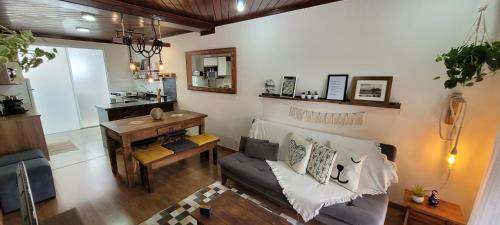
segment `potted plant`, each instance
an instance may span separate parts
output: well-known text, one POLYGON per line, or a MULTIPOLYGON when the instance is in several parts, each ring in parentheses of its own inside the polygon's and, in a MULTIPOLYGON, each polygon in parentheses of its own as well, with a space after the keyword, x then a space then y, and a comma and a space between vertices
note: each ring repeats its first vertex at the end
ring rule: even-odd
POLYGON ((319 95, 317 91, 315 91, 313 97, 314 100, 318 100, 319 99, 319 95))
POLYGON ((311 91, 308 91, 306 96, 308 100, 309 98, 309 100, 313 98, 312 97, 311 91))
POLYGON ((415 186, 412 190, 412 194, 411 198, 414 202, 419 204, 423 203, 424 199, 424 195, 425 193, 424 189, 422 185, 415 185, 415 186))
POLYGON ((300 99, 305 99, 306 97, 306 93, 304 92, 302 92, 300 97, 302 98, 300 99))
POLYGON ((43 50, 39 48, 35 48, 34 50, 28 50, 29 45, 33 43, 35 39, 31 31, 16 31, 0 25, 0 67, 6 67, 5 64, 12 62, 18 64, 26 72, 31 68, 35 68, 44 62, 44 57, 48 60, 55 58, 57 51, 55 48, 48 52, 43 50))
MULTIPOLYGON (((444 83, 445 88, 451 89, 456 87, 459 84, 466 86, 472 86, 477 82, 483 81, 485 76, 489 74, 495 75, 497 70, 500 68, 500 42, 497 41, 492 43, 486 42, 460 46, 456 48, 452 48, 449 52, 442 54, 436 58, 436 62, 443 62, 446 68, 447 79, 444 83)), ((438 79, 441 77, 439 76, 434 79, 438 79)))

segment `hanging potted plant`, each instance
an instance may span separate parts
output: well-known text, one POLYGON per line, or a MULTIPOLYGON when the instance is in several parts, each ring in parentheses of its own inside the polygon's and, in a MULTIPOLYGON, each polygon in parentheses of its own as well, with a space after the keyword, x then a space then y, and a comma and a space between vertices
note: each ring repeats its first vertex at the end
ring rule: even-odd
POLYGON ((0 67, 4 67, 3 70, 5 70, 5 64, 10 63, 16 63, 26 72, 31 68, 35 68, 45 61, 43 59, 52 60, 56 55, 57 51, 54 47, 51 51, 45 51, 39 48, 35 48, 34 50, 29 50, 29 45, 33 43, 35 39, 31 31, 16 31, 0 25, 0 67))
MULTIPOLYGON (((500 42, 494 42, 492 43, 485 41, 487 35, 485 22, 484 11, 487 6, 484 6, 479 9, 480 14, 474 25, 475 29, 473 33, 467 37, 465 43, 461 46, 452 49, 448 52, 440 55, 436 58, 436 62, 443 62, 446 68, 447 79, 444 83, 445 88, 452 89, 458 85, 469 86, 473 86, 475 83, 483 81, 488 74, 495 75, 500 66, 500 42)), ((434 79, 438 79, 441 77, 439 76, 434 79)))

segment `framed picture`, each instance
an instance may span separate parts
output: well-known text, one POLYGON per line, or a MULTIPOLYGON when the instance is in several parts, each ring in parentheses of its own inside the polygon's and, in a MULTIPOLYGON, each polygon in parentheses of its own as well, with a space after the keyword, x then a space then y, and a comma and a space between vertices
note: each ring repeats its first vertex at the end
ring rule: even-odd
POLYGON ((295 76, 283 76, 283 80, 281 90, 280 96, 283 97, 287 97, 294 98, 295 96, 296 83, 297 79, 295 76))
POLYGON ((348 75, 346 74, 342 74, 340 75, 328 75, 327 86, 326 96, 325 98, 329 100, 337 100, 342 101, 346 99, 346 93, 348 81, 348 75))
POLYGON ((378 102, 384 103, 388 103, 389 101, 393 77, 387 76, 379 77, 354 77, 352 84, 352 101, 378 102))
POLYGON ((142 59, 141 62, 140 70, 148 70, 149 64, 149 59, 142 59))

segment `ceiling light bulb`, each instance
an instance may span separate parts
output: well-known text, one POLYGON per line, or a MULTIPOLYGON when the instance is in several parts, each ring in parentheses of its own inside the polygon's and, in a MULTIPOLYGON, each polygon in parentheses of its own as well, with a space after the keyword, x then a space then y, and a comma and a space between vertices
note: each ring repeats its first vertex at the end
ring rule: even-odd
POLYGON ((163 63, 159 63, 158 68, 159 70, 163 70, 164 68, 163 63))
POLYGON ((149 77, 148 80, 149 83, 153 83, 154 79, 151 77, 149 77))
POLYGON ((91 22, 96 21, 96 17, 94 15, 85 13, 83 14, 82 15, 82 19, 87 20, 85 21, 89 21, 91 22))
POLYGON ((245 6, 243 1, 241 0, 239 0, 237 3, 237 9, 240 13, 241 12, 244 10, 245 6))
POLYGON ((76 27, 75 29, 79 32, 87 33, 91 31, 90 30, 89 28, 81 27, 76 27))
POLYGON ((134 63, 130 63, 129 66, 129 67, 131 70, 135 70, 136 68, 135 64, 134 63))
POLYGON ((450 154, 447 160, 450 167, 451 167, 455 164, 456 160, 456 155, 454 154, 450 154))

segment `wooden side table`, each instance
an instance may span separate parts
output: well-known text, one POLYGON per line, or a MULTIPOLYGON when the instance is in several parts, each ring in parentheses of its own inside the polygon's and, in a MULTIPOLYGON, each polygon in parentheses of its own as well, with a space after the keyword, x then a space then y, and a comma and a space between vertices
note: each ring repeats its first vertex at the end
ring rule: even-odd
POLYGON ((428 196, 425 196, 424 202, 421 204, 414 203, 411 199, 411 195, 412 195, 410 190, 405 190, 404 197, 404 205, 407 207, 404 221, 404 225, 465 225, 465 220, 461 209, 459 205, 444 201, 442 199, 437 207, 431 207, 428 203, 428 196))

